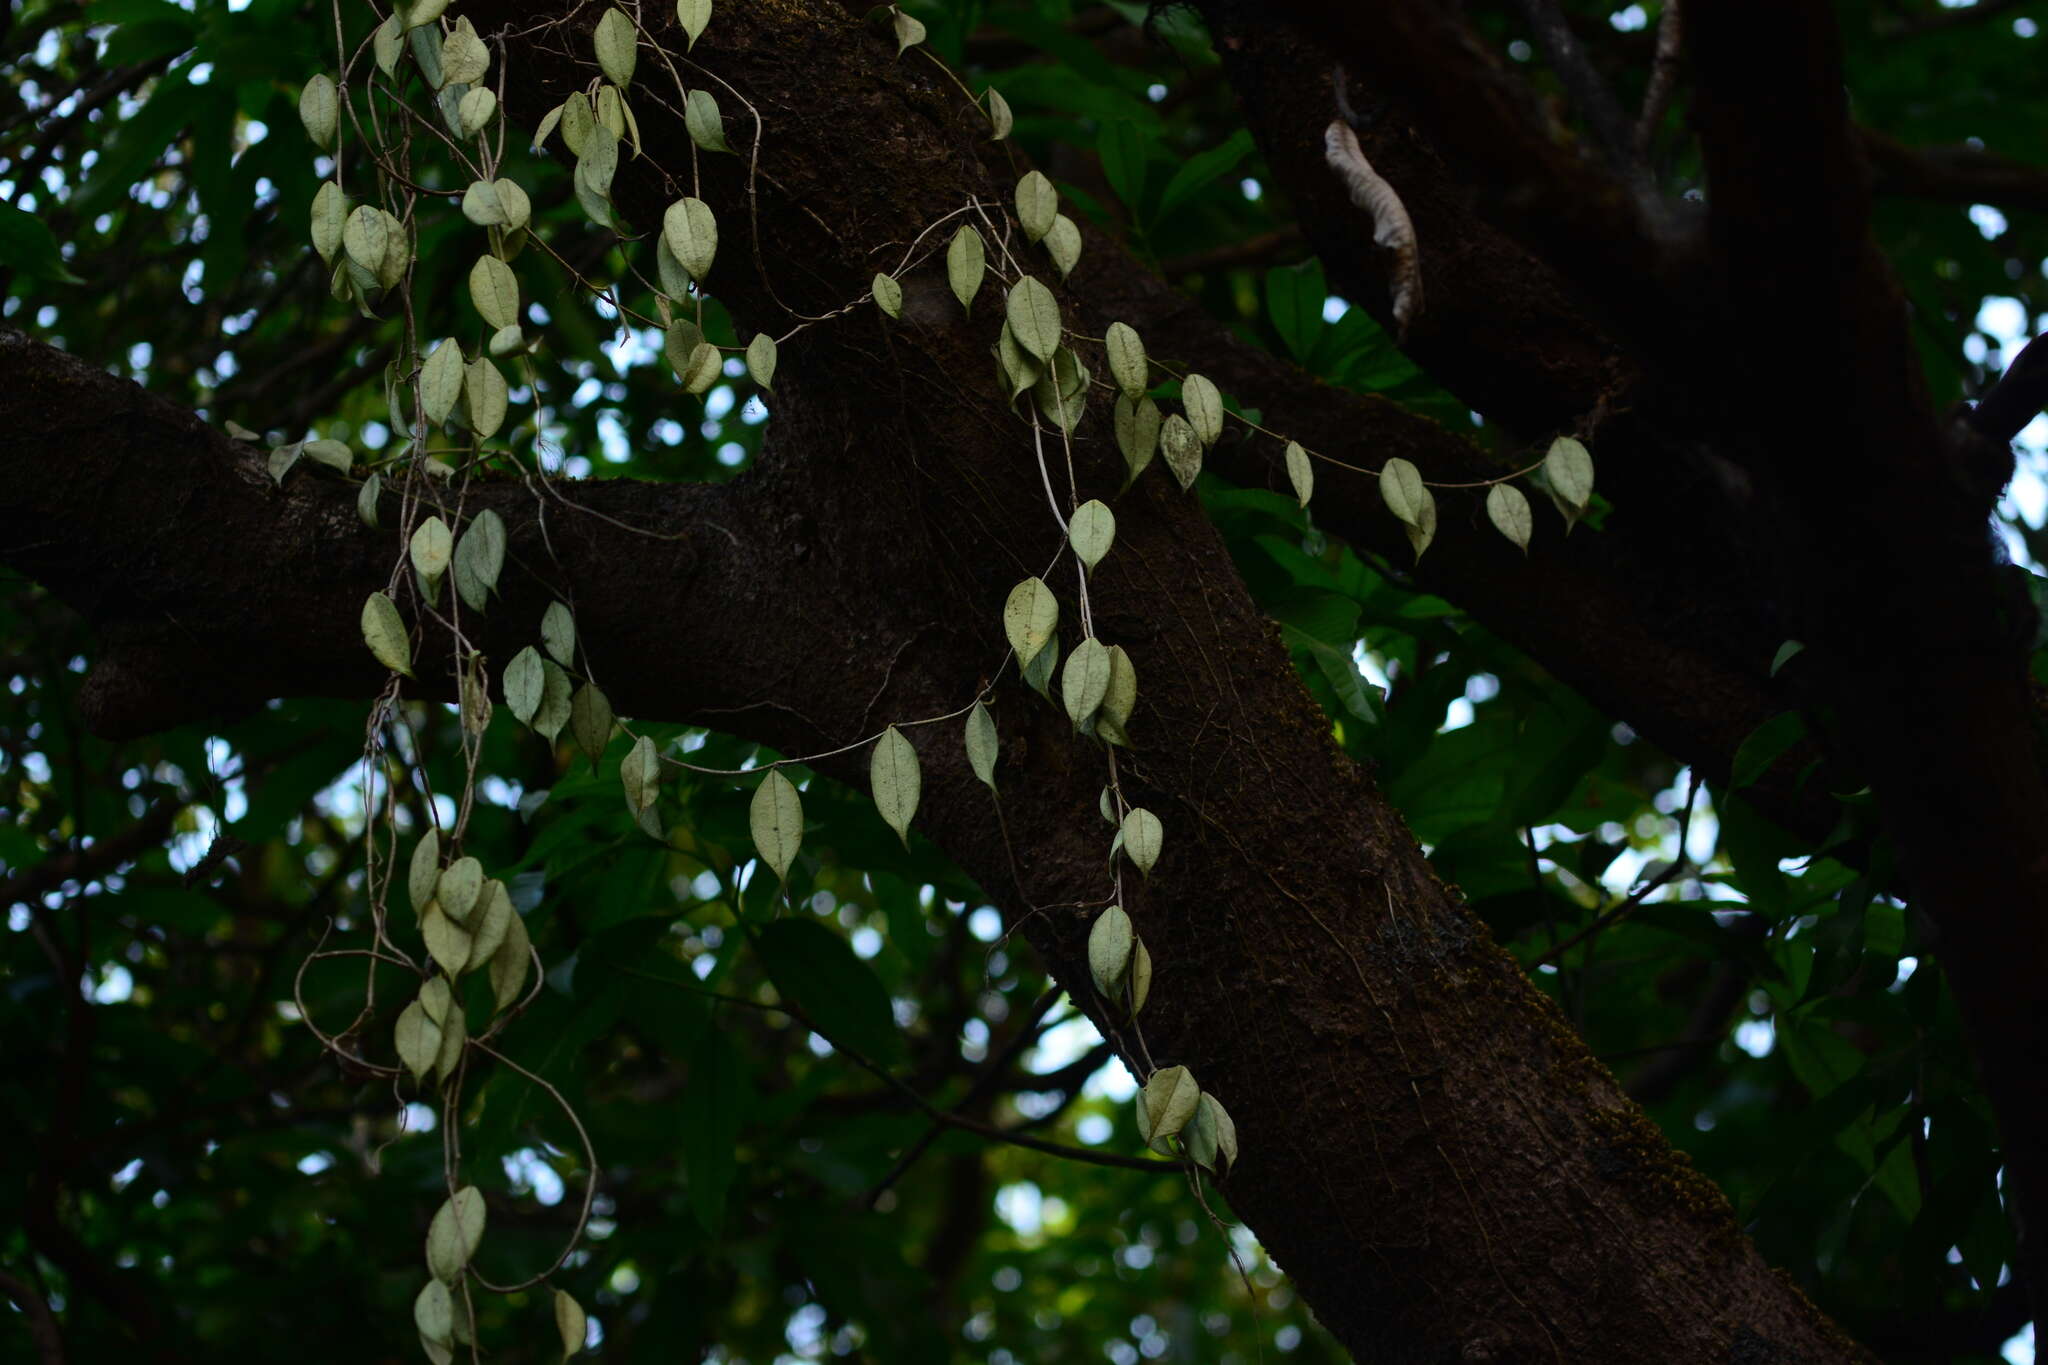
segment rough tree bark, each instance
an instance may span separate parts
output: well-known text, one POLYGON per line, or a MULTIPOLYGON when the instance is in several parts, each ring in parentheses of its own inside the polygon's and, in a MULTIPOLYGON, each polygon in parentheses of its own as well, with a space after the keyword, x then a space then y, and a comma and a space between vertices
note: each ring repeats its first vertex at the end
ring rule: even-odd
MULTIPOLYGON (((1127 905, 1159 962, 1145 1036, 1153 1060, 1186 1063, 1237 1115, 1245 1152, 1226 1192, 1332 1330, 1363 1360, 1866 1359, 1758 1257, 1715 1189, 1680 1158, 1431 869, 1374 784, 1343 757, 1196 505, 1156 471, 1118 501, 1119 542, 1093 584, 1098 631, 1134 654, 1142 689, 1124 781, 1167 825, 1166 855, 1127 905)), ((594 672, 624 714, 708 723, 802 754, 957 707, 1002 655, 1001 601, 1058 549, 1025 430, 987 383, 998 309, 962 315, 931 260, 907 278, 900 324, 864 309, 785 344, 771 431, 755 470, 727 487, 472 485, 458 513, 495 507, 512 527, 512 567, 482 637, 496 664, 533 639, 546 601, 571 594, 594 672)), ((1612 407, 1601 451, 1618 512, 1606 535, 1540 534, 1529 559, 1450 517, 1419 576, 1678 756, 1718 775, 1747 731, 1782 706, 1764 672, 1784 625, 1758 607, 1740 570, 1701 579, 1660 540, 1678 487, 1722 489, 1678 537, 1684 548, 1769 544, 1845 448, 1827 410, 1709 414, 1665 349, 1637 349, 1643 298, 1586 276, 1593 262, 1639 261, 1669 299, 1706 246, 1641 234, 1626 195, 1526 241, 1472 213, 1456 184, 1465 140, 1425 144, 1402 116, 1367 138, 1418 210, 1430 307, 1414 343, 1434 372, 1508 426, 1539 437, 1612 407), (1726 490, 1729 463, 1767 491, 1748 504, 1726 490)), ((399 535, 360 527, 350 486, 315 469, 275 489, 251 452, 154 398, 17 334, 0 333, 0 556, 88 613, 105 640, 86 703, 107 734, 137 733, 295 693, 369 695, 382 682, 353 625, 365 593, 395 583, 399 535)), ((765 133, 734 119, 739 158, 707 158, 702 189, 728 227, 711 287, 747 329, 839 306, 932 222, 972 199, 1004 206, 1018 171, 940 71, 823 0, 725 9, 692 55, 760 109, 765 133)), ((1978 615, 1919 642, 1975 672, 1934 679, 1943 698, 1980 683, 1995 695, 1960 734, 1948 709, 1901 695, 1901 666, 1848 627, 1811 637, 1874 680, 1856 735, 1909 851, 1922 817, 1946 831, 1994 800, 2002 819, 1969 839, 1969 866, 1919 860, 1914 874, 1965 948, 1998 939, 1977 895, 1999 871, 2048 881, 2048 864, 2019 865, 2040 779, 2016 722, 2012 648, 1985 638, 1978 615), (1931 727, 1905 751, 1869 752, 1888 714, 1931 727), (1896 766, 1938 763, 1954 780, 1916 804, 1896 766)), ((1083 902, 1103 891, 1098 751, 1013 681, 998 697, 1007 841, 950 730, 912 730, 927 776, 919 827, 973 874, 1086 1003, 1083 902)), ((1092 234, 1061 307, 1084 336, 1119 318, 1328 449, 1405 454, 1438 480, 1493 474, 1467 444, 1383 402, 1333 392, 1245 348, 1092 234)), ((1368 231, 1317 176, 1330 53, 1219 4, 1208 7, 1250 120, 1346 292, 1382 307, 1368 231)), ((466 8, 506 48, 513 112, 527 123, 588 77, 561 54, 589 48, 508 2, 466 8)), ((651 226, 690 175, 682 128, 643 111, 648 157, 622 168, 616 196, 628 222, 651 226)), ((1852 451, 1899 467, 1949 450, 1915 385, 1898 383, 1895 412, 1858 422, 1852 451)), ((1946 500, 1937 569, 1988 595, 1979 486, 1946 500), (1972 511, 1974 559, 1957 536, 1972 511)), ((1324 476, 1320 519, 1365 548, 1407 552, 1363 481, 1324 476)), ((2033 1028, 1986 1062, 2010 1132, 2041 1133, 1998 1069, 2039 1054, 2040 1017, 2001 1020, 1980 1002, 1974 1024, 2033 1028)), ((1083 496, 1113 496, 1122 468, 1098 411, 1074 445, 1083 496)), ((1825 799, 1785 784, 1758 798, 1785 825, 1817 839, 1834 821, 1825 799)), ((1230 478, 1279 486, 1278 451, 1242 441, 1211 456, 1230 478)), ((451 696, 448 641, 430 630, 418 644, 421 696, 451 696)), ((2000 989, 2011 970, 1979 959, 1958 990, 2000 989)), ((1833 609, 1842 573, 1814 578, 1814 612, 1833 609)), ((1715 344, 1752 318, 1712 318, 1696 330, 1715 344)), ((1330 37, 1366 73, 1364 30, 1330 37)), ((1871 484, 1873 499, 1909 492, 1904 474, 1871 484)), ((1906 609, 1932 610, 1892 563, 1906 609)), ((1390 24, 1436 7, 1381 4, 1390 24)), ((1885 283, 1862 267, 1842 297, 1885 283)), ((821 766, 857 780, 856 754, 821 766)))

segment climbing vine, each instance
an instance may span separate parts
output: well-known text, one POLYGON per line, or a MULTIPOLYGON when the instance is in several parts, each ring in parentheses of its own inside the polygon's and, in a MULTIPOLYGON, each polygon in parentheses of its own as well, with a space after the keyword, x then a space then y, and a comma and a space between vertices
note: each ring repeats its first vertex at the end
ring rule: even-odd
MULTIPOLYGON (((958 720, 965 757, 1001 819, 1001 737, 989 703, 1012 669, 1100 755, 1107 862, 1085 941, 1094 1012, 1138 1075, 1137 1126, 1148 1147, 1186 1172, 1199 1197, 1203 1172, 1225 1178, 1240 1155, 1235 1119, 1184 1065, 1156 1063, 1140 1025, 1155 979, 1155 957, 1126 908, 1128 872, 1148 878, 1167 851, 1167 825, 1126 791, 1118 756, 1142 721, 1138 672, 1123 643, 1105 637, 1090 595, 1095 574, 1117 548, 1117 512, 1080 491, 1073 442, 1085 423, 1108 423, 1131 489, 1157 458, 1184 494, 1231 423, 1274 449, 1307 523, 1318 461, 1371 475, 1418 558, 1437 532, 1437 492, 1483 492, 1490 523, 1525 551, 1533 530, 1529 499, 1513 481, 1535 476, 1571 526, 1592 504, 1593 461, 1580 441, 1562 434, 1528 467, 1480 484, 1434 485, 1398 456, 1370 469, 1313 449, 1231 403, 1208 377, 1153 358, 1137 328, 1115 320, 1097 337, 1072 325, 1089 301, 1066 290, 1085 242, 1044 173, 1025 170, 1006 201, 974 198, 929 223, 853 300, 725 348, 709 339, 703 309, 723 230, 751 215, 721 211, 705 198, 699 157, 734 156, 726 106, 745 109, 749 195, 767 129, 757 109, 688 54, 715 18, 711 0, 679 0, 680 55, 648 31, 636 5, 573 21, 589 80, 538 120, 529 145, 571 159, 574 198, 591 224, 613 237, 656 302, 653 316, 633 311, 625 289, 590 280, 536 222, 531 193, 506 171, 505 47, 439 0, 417 0, 352 42, 343 9, 332 11, 338 70, 307 79, 298 106, 323 174, 309 230, 335 300, 400 323, 399 351, 382 376, 394 447, 370 459, 340 441, 316 439, 274 448, 269 471, 281 483, 303 458, 357 478, 361 520, 393 538, 389 580, 362 603, 361 636, 389 677, 370 713, 362 756, 369 924, 367 945, 323 943, 307 960, 362 960, 365 981, 356 1017, 320 1036, 340 1056, 439 1110, 445 1195, 431 1218, 414 1318, 429 1359, 481 1358, 474 1295, 532 1290, 567 1264, 588 1224, 599 1163, 583 1124, 560 1093, 498 1046, 541 990, 546 969, 507 877, 464 851, 483 738, 498 704, 553 745, 566 736, 594 763, 621 741, 620 796, 645 835, 669 843, 659 804, 664 782, 683 769, 754 782, 748 824, 760 864, 785 888, 806 836, 803 793, 789 771, 865 748, 874 807, 906 846, 923 791, 919 752, 904 731, 958 720), (992 380, 1029 440, 1059 551, 1041 572, 1016 583, 999 609, 1008 656, 990 663, 982 689, 942 715, 900 718, 841 748, 738 770, 698 767, 616 714, 579 639, 573 592, 564 584, 524 648, 500 663, 476 642, 508 563, 509 530, 497 511, 468 507, 479 480, 521 478, 543 496, 550 473, 531 453, 546 426, 518 260, 529 250, 549 256, 618 328, 656 328, 680 389, 701 396, 737 361, 762 390, 773 392, 783 345, 807 328, 843 326, 865 305, 900 319, 906 277, 937 265, 965 315, 1001 295, 992 380), (584 1147, 583 1212, 557 1256, 512 1284, 491 1283, 475 1267, 488 1227, 485 1200, 465 1169, 461 1118, 473 1068, 510 1067, 556 1100, 584 1147), (401 695, 429 626, 450 640, 465 776, 458 792, 434 793, 401 695), (679 118, 692 143, 691 167, 651 233, 635 237, 612 203, 619 169, 642 155, 642 113, 679 118), (413 283, 425 229, 456 215, 474 231, 466 292, 483 329, 467 339, 413 283), (379 967, 401 974, 408 998, 380 1037, 379 967)), ((1341 121, 1331 125, 1331 166, 1400 257, 1397 312, 1404 329, 1423 307, 1413 276, 1414 226, 1341 121)), ((557 1287, 550 1300, 563 1353, 580 1351, 588 1328, 582 1306, 557 1287)), ((979 95, 959 90, 996 142, 1010 135, 1011 109, 993 86, 979 95)), ((921 46, 923 24, 894 6, 883 9, 900 60, 921 46)))

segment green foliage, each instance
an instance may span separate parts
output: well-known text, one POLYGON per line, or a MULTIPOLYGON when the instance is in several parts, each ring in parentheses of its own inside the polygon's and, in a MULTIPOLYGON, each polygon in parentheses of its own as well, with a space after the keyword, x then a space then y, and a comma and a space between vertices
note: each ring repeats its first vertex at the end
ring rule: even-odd
MULTIPOLYGON (((170 840, 129 867, 38 883, 8 924, 0 1044, 26 1065, 0 1079, 0 1111, 67 1192, 63 1216, 95 1258, 124 1268, 200 1357, 262 1359, 301 1339, 336 1357, 382 1358, 477 1335, 501 1361, 554 1359, 595 1330, 623 1358, 815 1358, 856 1346, 877 1359, 1051 1361, 1168 1338, 1193 1359, 1341 1358, 1247 1237, 1244 1281, 1180 1179, 1074 1163, 933 1123, 905 1094, 1086 1150, 1183 1150, 1211 1169, 1237 1159, 1232 1120, 1180 1067, 1135 1085, 1025 951, 996 935, 983 895, 915 832, 919 745, 963 743, 994 801, 999 740, 978 702, 948 718, 888 717, 865 793, 717 732, 642 724, 621 735, 564 607, 462 708, 383 705, 365 758, 362 706, 296 698, 223 726, 112 746, 83 731, 76 696, 93 643, 74 614, 19 583, 0 600, 11 705, 0 719, 0 867, 30 879, 143 822, 170 840), (363 945, 382 914, 440 975, 312 951, 363 945), (455 818, 468 805, 460 863, 436 839, 405 896, 412 847, 455 818), (494 1284, 524 1284, 575 1248, 552 1280, 504 1294, 448 1294, 467 1264, 494 1284), (506 1062, 427 1105, 487 1035, 506 1062), (455 1123, 466 1175, 453 1193, 441 1140, 455 1123)), ((1436 864, 1732 1201, 1762 1248, 1849 1326, 1982 1305, 2013 1255, 1995 1192, 1996 1148, 1946 988, 1886 878, 1792 848, 1737 792, 1774 769, 1802 732, 1795 714, 1751 737, 1726 788, 1711 790, 1392 565, 1330 542, 1310 524, 1316 451, 1288 446, 1289 496, 1200 478, 1203 451, 1246 414, 1202 375, 1157 374, 1135 330, 1078 340, 1039 261, 998 273, 980 232, 964 223, 938 239, 960 305, 1003 306, 1002 378, 1024 422, 1056 449, 1080 400, 1108 408, 1133 481, 1158 452, 1219 526, 1345 750, 1370 765, 1436 864), (1690 1034, 1699 1000, 1734 973, 1739 988, 1703 1038, 1690 1034)), ((5 92, 34 122, 108 72, 128 73, 113 99, 46 144, 8 143, 0 244, 5 317, 271 443, 275 478, 306 477, 300 456, 364 476, 364 521, 385 526, 424 593, 486 613, 507 551, 496 514, 397 529, 396 481, 413 475, 411 402, 436 427, 433 477, 555 473, 719 482, 750 466, 772 405, 779 339, 741 339, 712 293, 721 226, 704 200, 682 193, 644 246, 611 238, 610 179, 639 143, 631 106, 657 75, 622 11, 605 11, 590 58, 604 88, 572 96, 482 177, 422 169, 461 212, 399 214, 307 169, 309 152, 356 136, 334 106, 332 32, 285 0, 194 7, 116 0, 93 8, 21 6, 5 92), (390 307, 399 290, 432 309, 414 356, 390 307), (561 255, 517 247, 545 231, 561 255)), ((888 10, 900 60, 922 43, 984 91, 991 132, 1043 166, 1087 164, 1076 184, 1030 172, 1006 207, 1063 278, 1076 265, 1080 217, 1165 265, 1286 227, 1288 208, 1241 186, 1264 168, 1188 18, 1155 19, 1161 45, 1110 49, 1077 35, 1066 5, 1008 1, 888 10)), ((1857 38, 1849 52, 1861 114, 1908 142, 2004 139, 1994 150, 2042 159, 2036 51, 1989 24, 1905 46, 1857 38), (1930 53, 1978 75, 1932 96, 1919 67, 1930 53)), ((1470 430, 1470 418, 1359 308, 1333 314, 1321 267, 1300 250, 1178 277, 1201 306, 1322 378, 1470 430)), ((1934 330, 1928 374, 1958 396, 1980 373, 1958 344, 1980 297, 2018 292, 2007 266, 2043 253, 1985 239, 1954 207, 1887 203, 1879 225, 1934 330)), ((1090 627, 1061 672, 1055 624, 1082 605, 1032 577, 1003 613, 1016 666, 1085 730, 1118 741, 1138 691, 1127 655, 1090 627)), ((1533 521, 1519 486, 1434 492, 1398 458, 1372 472, 1419 556, 1453 504, 1526 549, 1533 521)), ((33 1265, 62 1296, 74 1356, 113 1357, 127 1330, 70 1270, 31 1256, 26 1185, 0 1193, 0 1262, 33 1265)), ((1095 986, 1136 1013, 1151 982, 1151 955, 1112 906, 1089 940, 1095 986)), ((1106 793, 1113 875, 1175 856, 1160 820, 1106 793)), ((384 40, 395 69, 481 80, 497 49, 452 26, 434 54, 384 40)), ((1564 437, 1545 456, 1543 489, 1573 521, 1592 506, 1594 454, 1564 437)), ((386 668, 411 672, 408 618, 381 592, 352 624, 386 668)), ((1090 502, 1065 523, 1086 568, 1115 555, 1115 514, 1090 502)), ((696 87, 683 108, 699 148, 734 153, 717 99, 696 87)), ((474 137, 499 114, 484 83, 458 98, 456 128, 474 137)), ((884 271, 871 297, 893 319, 904 289, 884 271)), ((719 22, 704 0, 683 3, 691 39, 719 22)), ((1873 833, 1852 800, 1843 837, 1873 833)))

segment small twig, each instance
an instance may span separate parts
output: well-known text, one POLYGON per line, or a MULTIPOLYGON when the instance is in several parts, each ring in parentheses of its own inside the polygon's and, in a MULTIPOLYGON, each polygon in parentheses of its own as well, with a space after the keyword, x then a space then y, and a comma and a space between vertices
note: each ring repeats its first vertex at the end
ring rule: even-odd
POLYGON ((1677 855, 1667 867, 1610 910, 1604 913, 1582 930, 1550 948, 1532 965, 1532 969, 1551 963, 1566 951, 1617 923, 1638 908, 1650 894, 1672 880, 1688 861, 1686 849, 1692 815, 1700 788, 1699 776, 1696 769, 1692 775, 1679 833, 1677 855))

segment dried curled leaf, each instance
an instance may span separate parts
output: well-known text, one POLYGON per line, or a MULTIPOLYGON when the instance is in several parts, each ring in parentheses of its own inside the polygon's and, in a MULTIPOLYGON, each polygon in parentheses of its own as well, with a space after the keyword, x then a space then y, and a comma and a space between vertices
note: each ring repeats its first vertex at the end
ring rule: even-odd
POLYGON ((1390 290, 1398 340, 1405 340, 1408 327, 1423 306, 1422 286, 1417 237, 1412 221, 1396 190, 1369 164, 1351 127, 1341 119, 1331 121, 1325 133, 1326 162, 1333 168, 1356 207, 1372 216, 1375 241, 1395 254, 1390 290))

